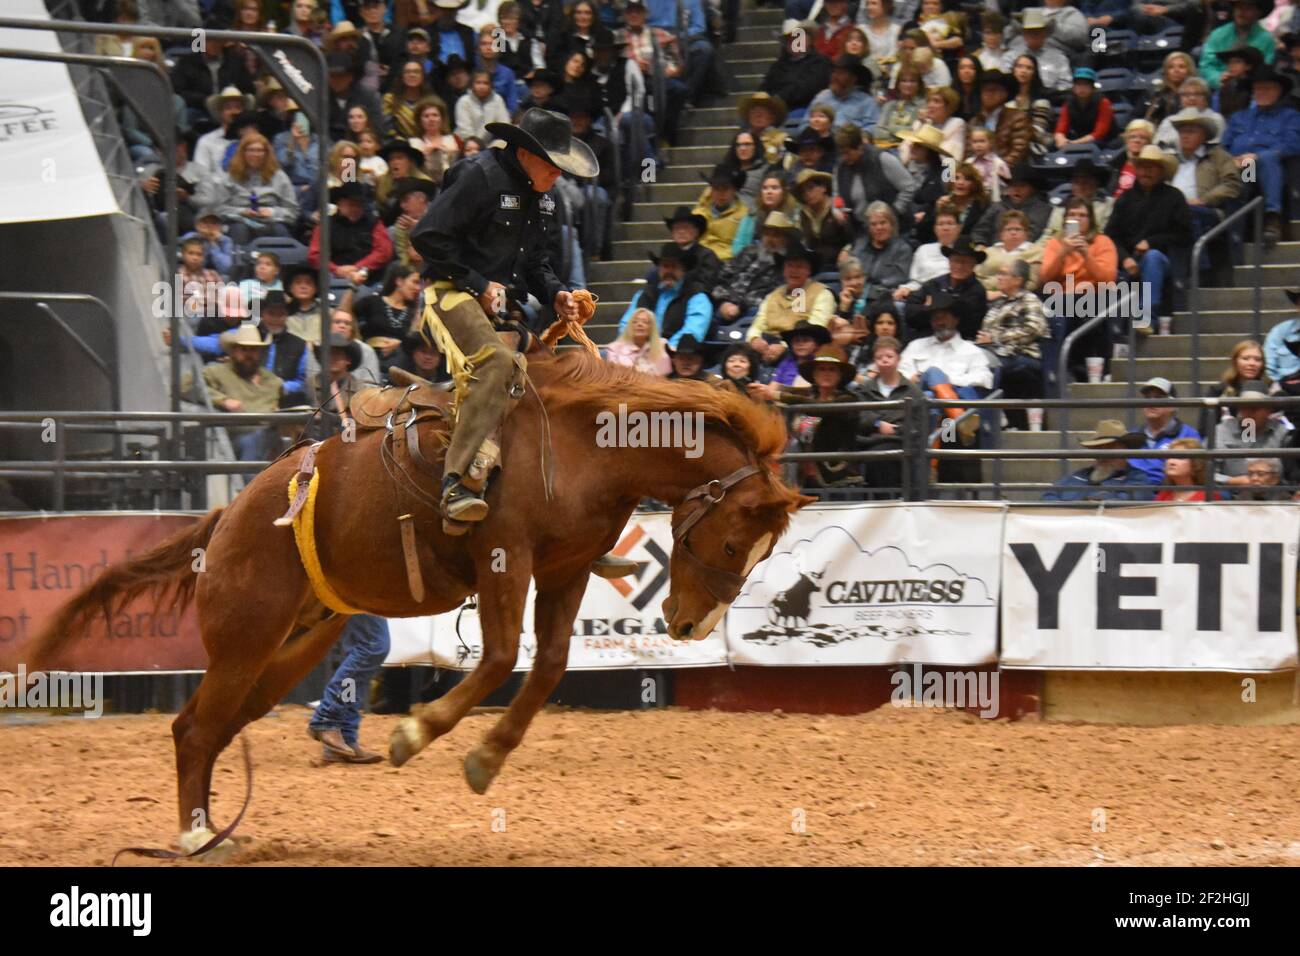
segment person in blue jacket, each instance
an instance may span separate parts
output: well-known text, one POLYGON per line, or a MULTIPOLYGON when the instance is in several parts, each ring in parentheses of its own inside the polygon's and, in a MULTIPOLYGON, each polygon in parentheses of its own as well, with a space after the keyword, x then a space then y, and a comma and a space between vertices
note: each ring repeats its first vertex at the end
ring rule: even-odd
POLYGON ((1234 156, 1243 172, 1252 169, 1265 201, 1263 238, 1268 246, 1280 242, 1282 227, 1281 217, 1287 161, 1300 156, 1300 112, 1281 101, 1294 89, 1292 77, 1266 67, 1255 75, 1253 86, 1253 101, 1249 107, 1232 114, 1221 140, 1222 145, 1234 156))
MULTIPOLYGON (((1097 458, 1091 465, 1076 471, 1057 481, 1041 498, 1048 501, 1096 501, 1117 500, 1130 501, 1151 499, 1150 483, 1142 472, 1132 467, 1131 461, 1118 457, 1097 458)), ((1084 448, 1114 450, 1142 447, 1143 439, 1142 433, 1128 431, 1119 420, 1103 420, 1098 422, 1092 437, 1080 442, 1084 448)), ((1150 459, 1160 465, 1159 459, 1150 459)))

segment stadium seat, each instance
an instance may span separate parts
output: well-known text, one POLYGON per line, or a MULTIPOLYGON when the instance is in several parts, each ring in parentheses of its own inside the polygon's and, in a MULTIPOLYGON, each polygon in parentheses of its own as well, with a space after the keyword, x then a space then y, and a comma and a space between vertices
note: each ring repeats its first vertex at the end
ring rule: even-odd
POLYGON ((1133 71, 1125 67, 1106 67, 1097 72, 1097 86, 1114 101, 1116 94, 1129 94, 1138 76, 1133 71))
POLYGON ((1131 120, 1135 111, 1131 103, 1120 100, 1112 103, 1113 111, 1113 123, 1109 142, 1121 137, 1124 129, 1131 120))
POLYGON ((1049 201, 1054 205, 1062 205, 1072 193, 1072 183, 1068 181, 1059 184, 1052 188, 1049 194, 1049 201))
POLYGON ((1127 29, 1109 29, 1104 31, 1103 40, 1104 46, 1097 52, 1104 57, 1124 57, 1136 46, 1138 39, 1137 35, 1134 31, 1127 29))
POLYGON ((308 253, 308 247, 290 237, 268 236, 255 239, 249 246, 250 255, 254 256, 261 252, 270 252, 276 254, 280 261, 282 267, 301 264, 307 261, 308 253))
POLYGON ((1064 169, 1084 158, 1089 158, 1096 161, 1099 148, 1095 143, 1070 144, 1063 148, 1050 153, 1034 161, 1033 165, 1038 168, 1051 170, 1064 169))

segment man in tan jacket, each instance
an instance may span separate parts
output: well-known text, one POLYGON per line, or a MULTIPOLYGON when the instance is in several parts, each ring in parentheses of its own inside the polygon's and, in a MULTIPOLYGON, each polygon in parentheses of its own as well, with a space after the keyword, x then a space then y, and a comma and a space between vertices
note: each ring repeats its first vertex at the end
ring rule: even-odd
POLYGON ((1192 219, 1193 237, 1198 238, 1223 219, 1226 204, 1240 195, 1244 186, 1234 157, 1215 141, 1219 126, 1211 117, 1195 109, 1185 109, 1169 118, 1177 133, 1178 147, 1173 154, 1179 165, 1170 182, 1182 191, 1187 200, 1192 219))

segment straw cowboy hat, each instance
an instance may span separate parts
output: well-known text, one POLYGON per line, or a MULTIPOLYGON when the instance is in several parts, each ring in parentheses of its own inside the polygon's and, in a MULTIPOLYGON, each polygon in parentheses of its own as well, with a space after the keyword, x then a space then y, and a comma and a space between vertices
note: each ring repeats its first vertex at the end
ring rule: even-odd
POLYGON ((257 104, 261 106, 266 106, 268 100, 276 93, 286 92, 278 81, 272 77, 267 80, 257 98, 257 104))
POLYGON ((346 19, 338 22, 326 36, 323 41, 323 47, 326 52, 332 52, 335 46, 341 41, 349 38, 356 39, 360 38, 360 33, 353 23, 346 19))
POLYGON ((741 120, 747 123, 750 110, 755 106, 765 106, 774 113, 773 125, 779 127, 785 120, 789 112, 787 104, 779 97, 763 92, 756 92, 741 99, 737 107, 737 113, 741 120))
POLYGON ((337 349, 342 351, 347 355, 349 371, 355 370, 360 364, 362 356, 360 347, 357 341, 345 335, 335 332, 330 334, 329 345, 331 350, 337 349))
POLYGON ((1194 108, 1185 108, 1169 117, 1169 121, 1175 128, 1194 125, 1201 126, 1206 132, 1208 141, 1213 141, 1219 138, 1221 131, 1220 123, 1212 113, 1204 113, 1194 108))
POLYGON ((1117 446, 1129 448, 1135 448, 1144 444, 1144 436, 1138 432, 1130 432, 1121 421, 1110 419, 1098 421, 1091 438, 1085 439, 1080 442, 1081 446, 1091 448, 1105 448, 1117 446))
POLYGON ((250 111, 254 109, 255 103, 254 97, 250 94, 246 94, 235 86, 230 85, 208 97, 205 102, 206 108, 214 120, 220 122, 221 104, 228 100, 235 99, 241 102, 243 111, 250 111))
POLYGON ((939 129, 929 124, 925 124, 916 130, 903 131, 897 135, 900 140, 927 148, 937 154, 944 156, 951 156, 950 152, 942 145, 943 135, 939 129))
POLYGON ((857 372, 856 367, 847 361, 846 353, 841 349, 833 345, 823 345, 817 349, 813 357, 800 363, 798 367, 799 374, 808 382, 814 382, 813 376, 816 369, 827 367, 836 368, 840 373, 839 387, 842 387, 854 378, 857 372))
POLYGON ((235 347, 239 346, 265 348, 271 345, 272 339, 269 334, 263 339, 255 324, 249 322, 240 324, 239 329, 222 333, 219 338, 220 345, 225 353, 230 354, 235 347))
POLYGON ((1046 17, 1040 8, 1030 8, 1025 10, 1022 16, 1022 30, 1041 29, 1049 31, 1053 29, 1053 22, 1046 17))
POLYGON ((524 148, 554 166, 579 178, 594 178, 600 173, 599 163, 590 147, 584 141, 574 138, 570 119, 563 114, 532 107, 524 115, 518 126, 507 123, 490 123, 485 126, 486 133, 505 141, 508 145, 524 148))
POLYGON ((834 181, 830 173, 814 169, 805 169, 800 171, 795 180, 793 187, 793 191, 796 196, 801 196, 806 186, 811 182, 819 182, 829 190, 833 187, 834 181))
POLYGON ((779 210, 772 210, 763 221, 761 229, 766 230, 778 230, 788 235, 792 233, 802 235, 800 226, 779 210))
POLYGON ((1172 177, 1178 170, 1178 161, 1176 157, 1153 144, 1145 145, 1134 161, 1135 165, 1146 162, 1160 165, 1164 170, 1166 177, 1172 177))

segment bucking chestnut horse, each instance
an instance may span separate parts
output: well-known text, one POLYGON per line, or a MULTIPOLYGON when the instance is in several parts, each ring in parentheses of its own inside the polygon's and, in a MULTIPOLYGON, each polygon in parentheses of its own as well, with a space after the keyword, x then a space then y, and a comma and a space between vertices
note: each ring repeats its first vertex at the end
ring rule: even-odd
MULTIPOLYGON (((529 388, 502 431, 503 466, 488 488, 489 516, 465 536, 445 535, 436 508, 436 478, 393 469, 392 438, 382 429, 331 438, 318 448, 314 530, 320 570, 333 597, 354 609, 393 618, 450 612, 477 592, 485 652, 477 668, 445 696, 412 710, 391 735, 390 760, 400 766, 451 728, 513 671, 531 578, 536 583, 535 624, 537 651, 532 669, 507 711, 463 761, 468 784, 479 794, 486 790, 565 671, 572 629, 593 560, 610 550, 642 497, 656 498, 674 506, 669 594, 662 607, 669 634, 675 640, 703 639, 711 632, 756 563, 770 553, 794 511, 813 501, 784 485, 771 467, 787 441, 781 416, 732 390, 693 381, 666 381, 603 362, 583 351, 555 353, 541 347, 528 354, 529 388), (623 405, 631 412, 703 413, 702 455, 688 458, 681 447, 602 447, 597 416, 623 405), (412 597, 398 515, 413 514, 419 574, 428 585, 420 601, 412 597)), ((323 659, 349 617, 327 609, 307 573, 292 528, 276 526, 303 453, 299 449, 268 466, 228 505, 139 557, 113 566, 63 606, 34 643, 37 667, 49 668, 95 617, 147 593, 169 608, 195 601, 209 664, 200 686, 173 723, 179 798, 180 847, 187 853, 230 850, 230 841, 216 845, 207 807, 215 759, 246 724, 263 716, 323 659), (195 548, 205 549, 204 571, 193 571, 195 548)), ((418 440, 440 471, 439 421, 432 421, 418 440)))

